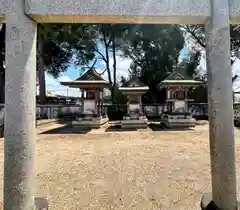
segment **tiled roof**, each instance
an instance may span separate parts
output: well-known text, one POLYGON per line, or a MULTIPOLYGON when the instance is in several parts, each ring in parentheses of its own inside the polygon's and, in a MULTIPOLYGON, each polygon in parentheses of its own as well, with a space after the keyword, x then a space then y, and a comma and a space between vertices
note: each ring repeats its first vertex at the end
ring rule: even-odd
POLYGON ((99 75, 93 67, 92 69, 90 69, 87 71, 85 73, 75 80, 76 81, 102 81, 100 80, 105 81, 101 76, 100 73, 99 75))

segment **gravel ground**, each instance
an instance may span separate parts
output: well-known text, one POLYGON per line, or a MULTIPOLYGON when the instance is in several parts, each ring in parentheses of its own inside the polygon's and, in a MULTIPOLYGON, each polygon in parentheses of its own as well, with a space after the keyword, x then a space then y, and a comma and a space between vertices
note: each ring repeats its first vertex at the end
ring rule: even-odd
MULTIPOLYGON (((209 162, 208 125, 197 126, 195 130, 181 131, 162 131, 157 129, 153 129, 134 131, 114 131, 114 129, 108 129, 105 132, 106 127, 98 130, 86 131, 71 128, 57 129, 60 125, 52 124, 53 125, 38 127, 36 161, 36 195, 45 197, 49 200, 50 210, 69 210, 73 209, 100 210, 148 210, 152 209, 173 210, 188 210, 197 209, 202 194, 206 191, 210 190, 210 167, 209 162)), ((0 143, 0 181, 1 195, 0 200, 2 200, 2 177, 3 155, 3 140, 0 143)), ((240 147, 237 144, 237 167, 239 168, 240 147)), ((240 136, 240 132, 236 131, 237 141, 240 136)))

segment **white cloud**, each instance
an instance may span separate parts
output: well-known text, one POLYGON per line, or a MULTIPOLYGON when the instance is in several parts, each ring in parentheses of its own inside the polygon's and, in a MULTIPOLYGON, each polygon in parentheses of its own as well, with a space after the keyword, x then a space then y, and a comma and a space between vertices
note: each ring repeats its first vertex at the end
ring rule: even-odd
POLYGON ((66 96, 79 96, 80 94, 79 89, 71 88, 66 87, 68 86, 62 86, 60 83, 60 81, 71 81, 71 79, 67 76, 61 76, 57 79, 54 78, 50 75, 46 73, 45 76, 46 90, 53 93, 54 94, 66 96))
MULTIPOLYGON (((127 59, 127 58, 124 59, 119 56, 116 56, 116 60, 117 72, 117 76, 128 76, 128 71, 132 61, 131 59, 127 59)), ((113 72, 113 64, 114 62, 113 57, 110 57, 110 63, 109 61, 111 69, 113 72)))
MULTIPOLYGON (((132 61, 131 59, 126 59, 126 58, 124 59, 119 56, 116 56, 116 62, 117 78, 118 80, 123 76, 127 77, 128 75, 128 70, 132 61)), ((110 57, 109 60, 109 64, 111 72, 111 75, 113 79, 113 64, 114 62, 113 57, 110 57)), ((108 75, 107 71, 106 71, 103 76, 104 79, 108 81, 108 75)), ((100 73, 105 69, 95 69, 100 73)), ((103 60, 102 64, 105 65, 105 63, 103 60)))
POLYGON ((234 63, 232 67, 233 75, 237 75, 239 76, 235 82, 234 82, 233 86, 233 90, 236 91, 240 91, 240 61, 238 58, 234 63))
POLYGON ((236 74, 240 74, 240 60, 238 59, 236 59, 232 67, 233 73, 236 74))
MULTIPOLYGON (((233 84, 233 90, 236 91, 240 91, 240 60, 238 59, 236 59, 236 60, 232 66, 232 75, 237 75, 239 76, 235 81, 233 84)), ((206 71, 206 55, 205 51, 203 51, 202 56, 200 62, 200 64, 199 69, 200 67, 202 71, 206 71)))
POLYGON ((61 75, 58 79, 58 81, 62 82, 66 82, 71 81, 71 78, 67 76, 63 75, 62 77, 61 75))
POLYGON ((206 54, 205 50, 202 50, 201 55, 201 57, 199 67, 198 67, 201 72, 201 73, 205 73, 206 71, 206 54))
MULTIPOLYGON (((132 61, 133 60, 124 58, 126 59, 121 58, 121 56, 117 55, 116 58, 116 64, 117 80, 119 81, 121 77, 121 76, 128 77, 128 72, 130 65, 132 61)), ((113 66, 114 60, 112 56, 109 59, 109 63, 111 74, 112 80, 113 78, 113 66)), ((108 74, 106 70, 102 77, 107 81, 109 81, 108 78, 108 74)), ((103 69, 96 68, 96 69, 98 73, 102 73, 104 71, 104 67, 103 69)), ((110 90, 105 89, 104 95, 110 95, 110 90)), ((104 61, 101 61, 101 66, 106 66, 106 65, 104 61)))
MULTIPOLYGON (((46 86, 46 90, 51 92, 54 94, 62 95, 67 96, 80 96, 80 94, 79 89, 71 88, 66 87, 68 86, 63 86, 59 83, 62 81, 69 81, 73 80, 69 77, 63 74, 57 79, 54 78, 50 75, 46 73, 45 76, 46 86)), ((121 76, 123 76, 127 77, 128 75, 128 70, 130 66, 131 62, 131 59, 123 59, 119 56, 116 56, 117 68, 117 79, 119 80, 121 76)), ((110 63, 110 67, 112 78, 113 76, 113 57, 110 57, 109 61, 110 63)), ((104 79, 108 81, 108 76, 107 71, 106 71, 103 76, 104 79)), ((104 71, 104 69, 103 69, 95 69, 100 73, 104 71)), ((102 64, 105 65, 104 61, 102 64)))
POLYGON ((45 74, 45 78, 46 88, 51 87, 49 88, 54 87, 55 87, 59 85, 59 83, 57 79, 55 79, 50 75, 46 73, 45 74))

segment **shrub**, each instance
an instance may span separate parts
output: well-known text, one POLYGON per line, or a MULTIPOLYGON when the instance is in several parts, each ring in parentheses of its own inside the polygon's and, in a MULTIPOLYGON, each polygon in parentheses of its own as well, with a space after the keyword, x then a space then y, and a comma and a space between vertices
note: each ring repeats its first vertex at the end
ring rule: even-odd
POLYGON ((113 106, 109 106, 107 110, 107 112, 109 120, 115 121, 118 120, 122 120, 124 115, 126 114, 126 108, 116 105, 111 105, 113 106))

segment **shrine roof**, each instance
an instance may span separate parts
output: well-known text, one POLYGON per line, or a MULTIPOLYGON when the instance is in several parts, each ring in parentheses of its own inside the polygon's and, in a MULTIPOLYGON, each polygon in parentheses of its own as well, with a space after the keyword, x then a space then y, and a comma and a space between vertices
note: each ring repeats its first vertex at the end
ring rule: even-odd
POLYGON ((147 86, 138 79, 140 78, 132 78, 127 84, 126 86, 122 87, 119 88, 120 91, 129 92, 145 92, 150 88, 147 86))
POLYGON ((126 86, 122 86, 121 88, 128 88, 128 89, 132 88, 136 89, 136 88, 140 89, 138 88, 144 88, 142 89, 147 88, 148 90, 148 86, 147 86, 138 79, 140 78, 135 77, 133 78, 127 82, 126 86))
POLYGON ((175 69, 166 79, 161 82, 160 81, 160 86, 169 86, 174 85, 174 86, 178 85, 183 86, 194 86, 199 85, 203 82, 195 80, 188 76, 186 72, 186 69, 182 67, 179 67, 175 69))
POLYGON ((108 82, 104 80, 101 76, 94 68, 91 68, 84 73, 78 78, 74 81, 101 81, 108 82))
POLYGON ((144 87, 120 87, 119 90, 124 91, 137 91, 135 92, 140 91, 138 92, 148 90, 150 89, 146 86, 144 87))
POLYGON ((188 85, 189 83, 189 85, 193 84, 191 85, 195 84, 197 85, 202 83, 201 81, 191 80, 164 80, 160 83, 162 84, 166 84, 165 85, 169 84, 169 85, 173 84, 171 85, 175 84, 184 85, 188 85))
POLYGON ((93 68, 92 68, 88 70, 78 78, 77 79, 72 81, 68 81, 60 82, 62 86, 63 85, 76 88, 98 88, 108 87, 109 83, 101 77, 101 75, 97 73, 97 71, 93 68))

